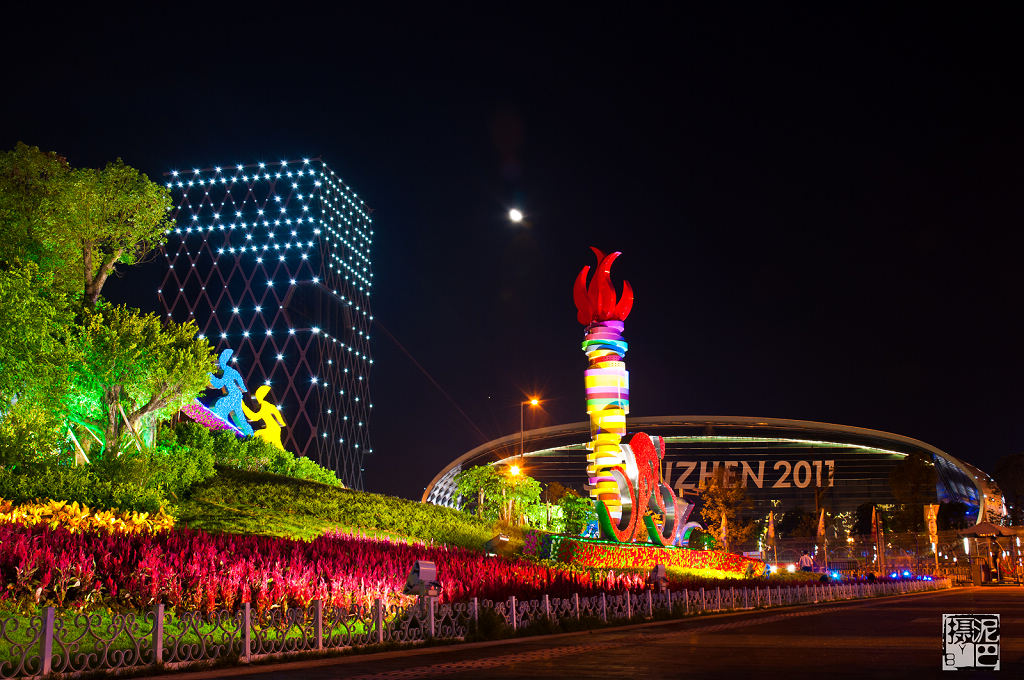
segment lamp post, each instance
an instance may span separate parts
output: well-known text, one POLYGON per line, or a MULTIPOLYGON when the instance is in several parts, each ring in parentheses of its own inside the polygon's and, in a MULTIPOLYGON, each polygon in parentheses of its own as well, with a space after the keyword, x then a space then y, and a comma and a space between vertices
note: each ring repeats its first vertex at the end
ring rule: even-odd
POLYGON ((532 398, 528 400, 522 401, 520 405, 520 426, 520 443, 519 452, 520 468, 521 466, 525 455, 524 440, 524 407, 528 404, 534 407, 538 406, 540 404, 540 400, 536 398, 532 398))

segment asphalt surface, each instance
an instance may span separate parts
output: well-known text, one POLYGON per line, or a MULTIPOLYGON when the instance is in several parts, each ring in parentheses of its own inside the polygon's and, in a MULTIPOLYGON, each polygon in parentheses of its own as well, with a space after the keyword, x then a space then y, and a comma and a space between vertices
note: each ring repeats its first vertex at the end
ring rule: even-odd
POLYGON ((1000 670, 959 673, 969 677, 1024 678, 1024 587, 984 587, 887 598, 698 617, 685 620, 587 632, 415 650, 186 674, 175 677, 195 679, 241 675, 250 680, 291 679, 401 680, 415 678, 558 678, 595 678, 621 680, 636 678, 807 678, 899 678, 906 680, 934 677, 956 677, 942 670, 942 613, 1001 614, 1000 670))

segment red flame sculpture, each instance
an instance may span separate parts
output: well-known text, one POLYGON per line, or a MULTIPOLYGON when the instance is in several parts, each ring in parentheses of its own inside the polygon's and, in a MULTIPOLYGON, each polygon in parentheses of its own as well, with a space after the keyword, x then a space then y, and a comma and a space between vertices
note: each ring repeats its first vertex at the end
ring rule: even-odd
POLYGON ((582 325, 587 326, 596 322, 615 320, 623 321, 631 311, 633 300, 633 292, 629 283, 624 280, 622 297, 616 301, 617 296, 610 277, 610 269, 613 262, 622 253, 613 252, 606 255, 599 249, 591 247, 598 260, 598 266, 588 286, 586 280, 591 267, 585 265, 575 280, 573 293, 578 313, 577 318, 582 325))

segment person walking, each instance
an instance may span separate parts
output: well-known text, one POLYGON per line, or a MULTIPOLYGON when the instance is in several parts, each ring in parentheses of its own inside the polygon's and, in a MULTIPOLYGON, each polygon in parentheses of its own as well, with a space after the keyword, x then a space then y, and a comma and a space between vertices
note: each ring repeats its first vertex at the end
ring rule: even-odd
POLYGON ((814 562, 813 558, 809 555, 807 550, 803 550, 803 552, 799 560, 799 566, 801 571, 809 572, 813 571, 814 562))

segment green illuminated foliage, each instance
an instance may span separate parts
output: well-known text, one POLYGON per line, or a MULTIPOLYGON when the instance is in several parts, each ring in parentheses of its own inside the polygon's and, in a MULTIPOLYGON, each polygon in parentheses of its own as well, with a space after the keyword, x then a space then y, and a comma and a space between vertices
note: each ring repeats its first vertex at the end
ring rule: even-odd
POLYGON ((570 489, 558 499, 558 505, 562 512, 565 533, 576 536, 581 535, 594 513, 593 502, 588 498, 581 497, 574 491, 570 489))
POLYGON ((492 466, 482 465, 461 471, 454 476, 457 494, 463 497, 464 509, 475 512, 478 518, 492 521, 497 520, 518 524, 523 515, 530 516, 540 512, 535 508, 540 504, 541 484, 527 475, 504 474, 492 466))
POLYGON ((79 356, 72 340, 73 315, 66 296, 52 288, 52 276, 41 271, 35 263, 0 262, 0 464, 9 464, 21 461, 38 452, 51 452, 57 448, 62 437, 65 396, 71 387, 69 366, 76 362, 79 356))
POLYGON ((171 427, 162 427, 158 439, 158 443, 169 448, 179 447, 191 449, 198 456, 209 456, 214 464, 244 470, 266 472, 341 487, 341 482, 333 471, 322 467, 308 458, 295 455, 257 437, 240 439, 231 432, 223 430, 214 432, 196 423, 185 421, 171 427))
POLYGON ((164 242, 166 230, 172 227, 170 212, 172 205, 169 191, 119 159, 100 169, 72 169, 61 156, 19 143, 14 150, 0 155, 0 257, 19 258, 37 263, 43 270, 54 273, 54 285, 61 290, 78 293, 86 306, 93 307, 97 302, 104 284, 118 263, 133 264, 164 242))
POLYGON ((206 340, 197 338, 197 328, 193 322, 180 324, 169 321, 163 324, 158 316, 122 306, 108 306, 95 310, 87 310, 84 315, 80 341, 84 359, 75 366, 75 401, 73 409, 78 419, 104 433, 107 458, 116 456, 123 446, 133 438, 132 429, 138 432, 145 419, 152 417, 168 417, 195 398, 206 387, 213 365, 212 348, 206 340))
POLYGON ((483 465, 463 470, 455 475, 456 493, 463 498, 464 510, 474 509, 478 519, 483 519, 487 516, 494 515, 493 519, 497 518, 497 512, 488 513, 488 503, 496 498, 500 499, 502 484, 499 474, 493 466, 483 465))
POLYGON ((75 254, 60 250, 60 244, 49 241, 46 237, 45 207, 66 184, 71 170, 66 160, 55 153, 42 151, 19 142, 13 150, 0 154, 0 259, 9 262, 17 260, 35 263, 42 271, 57 275, 56 285, 66 292, 81 291, 81 278, 73 276, 69 269, 75 254))

